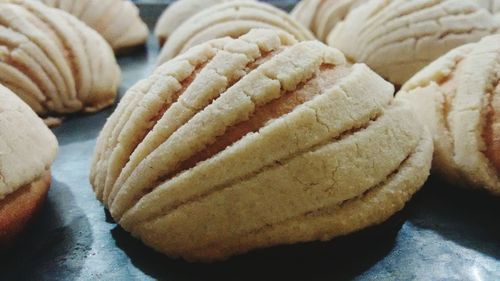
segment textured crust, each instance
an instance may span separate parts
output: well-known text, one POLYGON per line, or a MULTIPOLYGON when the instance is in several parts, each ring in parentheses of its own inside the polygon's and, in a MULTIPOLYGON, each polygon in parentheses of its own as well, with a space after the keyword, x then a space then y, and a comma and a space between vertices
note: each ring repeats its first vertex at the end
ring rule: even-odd
POLYGON ((499 179, 500 167, 499 155, 500 151, 499 141, 500 137, 500 119, 498 115, 500 111, 499 97, 500 63, 500 36, 494 35, 483 38, 479 43, 470 44, 454 49, 425 68, 408 81, 403 87, 400 95, 412 101, 418 111, 418 115, 423 122, 428 125, 434 137, 435 147, 434 168, 440 172, 454 184, 475 187, 484 187, 496 194, 500 194, 500 183, 499 179))
POLYGON ((176 1, 169 5, 163 12, 159 18, 156 24, 154 32, 155 35, 158 39, 161 46, 165 43, 175 30, 177 28, 184 22, 192 16, 200 12, 217 4, 228 2, 234 0, 183 0, 181 1, 176 1))
POLYGON ((56 155, 57 147, 57 139, 38 116, 10 90, 0 84, 0 249, 4 246, 18 233, 19 233, 38 208, 43 201, 50 185, 50 167, 56 155))
POLYGON ((279 244, 330 238, 381 222, 400 208, 422 184, 429 171, 433 145, 407 103, 393 100, 394 87, 362 64, 350 65, 339 51, 314 41, 296 43, 293 38, 277 31, 256 29, 237 39, 225 38, 200 45, 163 65, 150 77, 134 86, 125 96, 99 136, 91 173, 91 182, 98 198, 109 208, 113 218, 126 229, 152 247, 166 254, 194 260, 212 261, 257 248, 279 244), (308 214, 323 213, 331 223, 325 226, 308 214), (293 235, 286 234, 299 223, 305 228, 293 235), (352 223, 340 227, 339 222, 353 217, 352 223))
POLYGON ((335 26, 338 23, 343 20, 351 10, 364 3, 368 0, 325 0, 321 1, 315 0, 301 0, 289 14, 295 19, 311 30, 319 40, 326 42, 327 37, 330 32, 335 26))
POLYGON ((110 47, 100 35, 80 21, 65 12, 50 8, 40 3, 20 0, 11 0, 0 4, 0 68, 3 72, 0 76, 0 82, 15 92, 40 115, 69 113, 80 111, 93 112, 110 105, 114 101, 120 78, 120 71, 110 47))
POLYGON ((0 201, 0 249, 5 249, 14 238, 25 228, 27 224, 40 208, 46 196, 50 186, 51 180, 51 176, 50 171, 45 171, 40 178, 31 183, 23 186, 0 201))
POLYGON ((76 1, 72 0, 42 0, 45 4, 65 11, 73 15, 91 27, 103 36, 111 46, 115 52, 121 52, 132 47, 144 44, 147 40, 149 31, 145 23, 141 20, 138 9, 132 2, 124 0, 80 0, 76 1))
POLYGON ((227 3, 217 4, 198 13, 182 23, 171 35, 169 39, 163 47, 158 60, 159 64, 169 60, 181 53, 194 46, 209 40, 227 36, 236 38, 246 33, 253 28, 270 28, 291 33, 298 41, 307 40, 311 40, 315 38, 309 31, 284 12, 268 4, 264 3, 249 1, 231 1, 227 3))
POLYGON ((487 10, 481 8, 473 0, 418 0, 414 1, 398 0, 394 1, 386 0, 374 0, 355 9, 340 23, 334 29, 328 36, 328 44, 341 50, 350 58, 357 62, 364 62, 381 75, 397 85, 401 85, 419 70, 435 59, 457 46, 477 41, 484 36, 496 33, 500 26, 500 22, 495 19, 487 10))
POLYGON ((56 156, 57 146, 57 141, 55 137, 38 116, 10 90, 0 85, 0 200, 20 187, 33 181, 41 176, 44 171, 48 169, 56 156))
POLYGON ((406 202, 410 200, 412 196, 426 181, 428 174, 420 171, 428 171, 430 167, 432 154, 432 138, 427 131, 422 137, 421 141, 416 149, 388 179, 380 185, 370 189, 358 197, 343 202, 339 204, 333 204, 309 213, 289 219, 278 224, 264 227, 255 231, 250 232, 236 239, 226 240, 222 243, 215 243, 206 247, 190 249, 184 256, 187 260, 204 261, 211 261, 232 255, 244 253, 252 249, 268 247, 278 244, 290 244, 301 242, 318 240, 325 241, 338 236, 345 235, 366 227, 384 222, 395 213, 403 208, 406 202))

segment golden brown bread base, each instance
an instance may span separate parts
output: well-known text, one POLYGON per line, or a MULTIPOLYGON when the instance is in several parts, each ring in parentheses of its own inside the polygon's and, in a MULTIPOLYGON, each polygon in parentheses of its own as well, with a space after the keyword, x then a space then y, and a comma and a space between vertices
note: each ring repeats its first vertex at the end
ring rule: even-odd
POLYGON ((0 251, 5 249, 12 240, 21 232, 29 221, 41 206, 49 189, 51 181, 51 175, 50 170, 46 170, 39 179, 22 187, 2 200, 0 200, 0 251))

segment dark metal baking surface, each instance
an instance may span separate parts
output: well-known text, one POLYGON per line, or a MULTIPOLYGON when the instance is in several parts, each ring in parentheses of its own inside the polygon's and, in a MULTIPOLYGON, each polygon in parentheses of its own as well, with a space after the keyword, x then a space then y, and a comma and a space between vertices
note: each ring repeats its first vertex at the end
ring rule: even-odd
MULTIPOLYGON (((388 221, 378 226, 327 242, 314 242, 255 251, 223 262, 212 264, 192 264, 179 260, 173 260, 151 250, 125 232, 110 219, 103 207, 96 199, 88 182, 89 166, 97 135, 113 108, 94 115, 72 116, 54 130, 60 142, 59 155, 53 167, 53 183, 46 202, 39 215, 21 237, 8 254, 0 259, 0 280, 146 280, 150 279, 173 280, 414 280, 500 280, 500 199, 481 192, 455 189, 432 178, 404 209, 388 221)), ((119 58, 123 73, 123 81, 120 91, 121 95, 138 80, 148 75, 153 68, 158 51, 155 40, 151 37, 147 48, 119 58)), ((145 18, 152 23, 163 7, 156 5, 144 5, 141 10, 145 18)))

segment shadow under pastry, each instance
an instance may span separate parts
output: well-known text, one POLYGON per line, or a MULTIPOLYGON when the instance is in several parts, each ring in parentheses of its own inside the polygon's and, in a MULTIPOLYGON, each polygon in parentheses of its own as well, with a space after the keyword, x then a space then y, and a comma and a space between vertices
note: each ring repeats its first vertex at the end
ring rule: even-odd
POLYGON ((488 192, 481 190, 473 190, 457 188, 448 184, 434 175, 416 196, 410 204, 413 213, 410 220, 412 224, 420 228, 430 230, 457 244, 476 251, 496 259, 500 259, 500 244, 498 238, 500 235, 500 225, 496 214, 500 214, 500 198, 491 196, 488 192))
MULTIPOLYGON (((335 280, 350 280, 367 270, 390 253, 394 247, 397 235, 408 215, 408 208, 405 208, 383 223, 349 235, 336 238, 326 242, 309 242, 290 245, 283 245, 270 248, 257 250, 240 256, 233 257, 228 260, 209 264, 197 263, 189 263, 179 259, 172 259, 145 246, 140 240, 136 239, 117 225, 111 232, 117 246, 125 252, 130 258, 132 263, 143 272, 155 279, 164 280, 174 277, 178 280, 210 280, 214 279, 221 280, 311 280, 317 278, 335 278, 335 280)), ((113 221, 109 213, 105 210, 107 221, 113 221)))
POLYGON ((76 206, 75 200, 68 186, 53 179, 47 199, 38 214, 19 237, 11 249, 0 257, 0 275, 3 280, 54 280, 63 276, 67 281, 79 276, 83 265, 83 261, 90 251, 93 240, 90 223, 82 210, 76 206))

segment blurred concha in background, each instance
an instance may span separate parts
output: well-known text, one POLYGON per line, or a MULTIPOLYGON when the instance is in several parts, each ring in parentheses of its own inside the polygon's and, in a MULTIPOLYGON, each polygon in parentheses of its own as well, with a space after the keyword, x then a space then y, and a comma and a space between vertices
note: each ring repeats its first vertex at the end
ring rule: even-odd
POLYGON ((145 44, 148 37, 149 31, 146 25, 140 17, 138 8, 129 0, 41 0, 47 5, 64 10, 68 12, 87 24, 103 36, 116 53, 124 52, 128 49, 145 44))
POLYGON ((198 45, 158 67, 151 76, 139 82, 127 92, 99 135, 93 160, 90 180, 98 199, 106 205, 116 222, 148 245, 163 253, 191 260, 213 261, 259 248, 306 241, 331 239, 382 222, 399 210, 424 183, 429 173, 432 153, 432 137, 417 120, 410 104, 393 98, 394 87, 363 64, 349 64, 341 52, 318 41, 298 42, 290 35, 278 30, 255 29, 237 39, 226 37, 198 45))
POLYGON ((372 0, 354 9, 348 14, 344 21, 338 23, 327 39, 328 44, 339 49, 345 53, 347 57, 357 62, 364 62, 383 77, 396 84, 401 85, 419 70, 435 59, 457 46, 477 41, 484 36, 498 32, 500 27, 499 21, 487 10, 482 8, 474 0, 372 0))
POLYGON ((369 0, 301 0, 290 13, 293 18, 294 18, 312 31, 319 40, 326 42, 327 36, 337 23, 343 20, 351 10, 360 5, 367 2, 369 0))
POLYGON ((269 4, 253 1, 243 1, 239 0, 215 5, 196 14, 187 20, 173 32, 162 48, 159 59, 160 64, 170 59, 183 52, 191 47, 209 40, 228 36, 234 38, 246 33, 253 28, 270 28, 285 31, 291 34, 298 40, 313 40, 314 36, 310 31, 288 15, 287 13, 269 4))
POLYGON ((95 31, 68 13, 33 1, 13 0, 0 3, 0 82, 19 96, 40 115, 69 113, 81 111, 90 112, 96 111, 112 104, 115 98, 120 80, 120 71, 112 50, 106 41, 95 31))
POLYGON ((420 71, 405 84, 398 96, 410 100, 417 111, 417 115, 429 128, 433 135, 435 144, 434 163, 433 168, 455 185, 469 186, 479 188, 485 188, 496 194, 500 195, 500 63, 500 35, 493 35, 483 38, 480 42, 464 45, 453 50, 438 59, 420 71))
POLYGON ((178 0, 171 3, 163 12, 159 18, 156 24, 154 32, 160 43, 162 46, 168 39, 174 31, 177 28, 185 21, 189 18, 197 13, 202 11, 217 4, 228 2, 234 0, 178 0))

